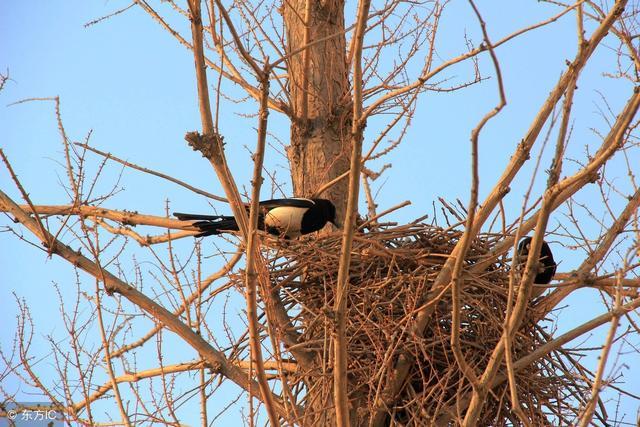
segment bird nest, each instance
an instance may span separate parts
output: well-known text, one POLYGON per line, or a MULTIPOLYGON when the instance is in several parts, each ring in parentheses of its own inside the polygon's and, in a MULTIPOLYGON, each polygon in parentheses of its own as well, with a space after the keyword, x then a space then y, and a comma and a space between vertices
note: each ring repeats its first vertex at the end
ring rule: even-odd
MULTIPOLYGON (((431 302, 426 300, 433 283, 462 234, 461 230, 414 223, 390 228, 380 228, 354 236, 349 279, 346 333, 349 357, 348 380, 351 404, 356 408, 358 424, 367 424, 373 408, 379 407, 388 380, 399 357, 409 355, 413 363, 398 397, 384 406, 387 423, 401 425, 423 425, 434 422, 439 414, 449 410, 455 415, 471 392, 471 385, 463 376, 451 349, 451 298, 448 290, 431 302), (427 304, 434 304, 434 310, 422 338, 411 332, 417 312, 427 304)), ((322 417, 331 412, 333 351, 331 337, 334 326, 333 310, 341 243, 340 234, 331 234, 323 237, 277 243, 277 248, 268 250, 272 285, 277 289, 300 336, 296 346, 314 354, 313 367, 299 369, 287 378, 297 401, 306 411, 304 425, 329 425, 322 417)), ((466 268, 461 298, 461 349, 467 363, 480 373, 501 337, 506 310, 510 263, 503 256, 475 275, 466 268)), ((559 349, 517 371, 515 376, 520 403, 533 425, 572 424, 578 409, 588 398, 588 385, 576 379, 584 369, 566 352, 559 349)), ((508 383, 504 380, 491 391, 478 425, 519 425, 510 407, 508 383)), ((513 360, 520 359, 550 340, 550 334, 527 312, 513 342, 513 360)), ((483 260, 502 236, 481 234, 472 242, 466 258, 466 267, 483 260)))

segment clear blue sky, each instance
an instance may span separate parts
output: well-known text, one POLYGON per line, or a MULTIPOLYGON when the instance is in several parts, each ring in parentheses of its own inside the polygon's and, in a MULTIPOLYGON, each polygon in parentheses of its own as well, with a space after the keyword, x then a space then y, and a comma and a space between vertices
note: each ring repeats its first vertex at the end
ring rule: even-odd
MULTIPOLYGON (((0 2, 0 73, 8 69, 11 79, 0 94, 0 143, 35 204, 64 204, 69 202, 59 182, 65 181, 62 149, 51 101, 6 106, 23 98, 60 96, 62 117, 69 138, 81 142, 91 130, 91 145, 183 180, 214 193, 223 193, 209 164, 186 146, 183 137, 186 131, 199 129, 192 55, 137 7, 107 21, 85 29, 84 24, 128 4, 124 2, 31 0, 0 2)), ((466 204, 469 189, 468 156, 470 131, 496 101, 495 81, 491 65, 484 56, 479 62, 484 75, 492 77, 478 85, 453 93, 425 93, 404 143, 390 156, 377 164, 392 162, 394 167, 375 183, 379 205, 384 209, 410 198, 412 206, 392 215, 393 220, 407 221, 432 211, 432 204, 439 196, 451 201, 460 198, 466 204)), ((554 82, 575 53, 574 15, 498 49, 509 103, 500 117, 489 124, 481 138, 481 197, 488 193, 554 82)), ((17 310, 13 295, 26 300, 35 319, 37 350, 42 351, 46 334, 65 337, 53 283, 58 284, 65 298, 71 300, 76 291, 74 273, 67 263, 47 256, 7 232, 0 234, 0 305, 0 342, 4 351, 12 342, 17 310)), ((578 87, 574 136, 568 155, 583 160, 584 146, 597 147, 598 139, 589 128, 607 129, 597 109, 605 109, 599 93, 604 94, 614 112, 619 110, 630 90, 630 84, 600 77, 603 72, 611 70, 615 58, 607 47, 599 49, 578 87)), ((123 188, 106 206, 163 216, 167 199, 173 210, 210 211, 208 201, 181 188, 130 170, 124 170, 118 184, 123 188)), ((228 158, 239 185, 248 187, 251 170, 249 151, 255 146, 255 118, 240 115, 256 113, 254 102, 223 103, 221 131, 225 137, 228 158)), ((478 1, 494 41, 518 28, 553 15, 558 9, 531 1, 494 2, 478 1)), ((439 39, 438 62, 465 51, 464 31, 478 44, 481 39, 467 2, 454 0, 444 14, 439 39)), ((559 330, 567 329, 605 310, 595 292, 577 292, 570 300, 582 309, 561 311, 559 330)), ((523 178, 516 182, 505 204, 516 218, 533 164, 528 161, 523 178)), ((278 180, 289 188, 286 159, 273 148, 267 154, 267 167, 277 171, 278 180)), ((579 263, 583 256, 558 242, 551 245, 562 261, 560 271, 568 271, 579 263)), ((284 118, 273 113, 269 131, 286 143, 290 135, 284 118)), ((546 147, 542 166, 534 186, 534 196, 539 196, 546 179, 545 173, 553 146, 546 147)), ((635 420, 638 403, 624 397, 619 409, 629 423, 635 420)), ((4 167, 0 167, 1 188, 18 201, 19 197, 4 167)), ((469 64, 457 67, 446 75, 459 82, 469 79, 471 69, 469 64)), ((102 177, 103 190, 117 182, 120 169, 112 166, 102 177)), ((585 219, 584 228, 597 237, 598 223, 585 219)), ((596 192, 586 191, 579 199, 586 204, 595 202, 596 192)), ((221 425, 231 425, 240 410, 235 407, 221 425)), ((186 424, 197 424, 197 413, 184 415, 186 424)), ((640 383, 628 381, 626 387, 640 394, 640 383)), ((140 255, 147 269, 154 270, 150 256, 140 255)), ((629 366, 624 376, 639 375, 638 366, 629 366)), ((92 291, 93 282, 81 274, 83 286, 92 291)), ((565 219, 559 215, 551 219, 550 230, 565 219)), ((380 129, 371 124, 367 129, 368 140, 380 129)), ((619 209, 624 200, 614 197, 613 207, 619 209)), ((227 91, 241 97, 237 88, 227 85, 227 91)), ((10 390, 17 386, 14 378, 5 386, 10 390)), ((99 160, 89 154, 94 171, 99 160)), ((141 253, 133 242, 127 251, 141 253)), ((270 197, 268 185, 262 193, 270 197)), ((239 313, 241 304, 231 308, 239 313)), ((238 390, 229 387, 229 396, 238 390)))

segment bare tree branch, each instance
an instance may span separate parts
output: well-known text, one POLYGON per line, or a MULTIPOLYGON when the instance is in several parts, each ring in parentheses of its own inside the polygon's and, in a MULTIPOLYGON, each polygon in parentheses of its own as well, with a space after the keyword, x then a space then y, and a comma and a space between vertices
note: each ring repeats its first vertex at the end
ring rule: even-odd
MULTIPOLYGON (((164 324, 198 352, 207 362, 211 368, 228 378, 258 399, 262 399, 258 386, 255 382, 248 380, 244 372, 230 363, 223 354, 214 349, 199 335, 194 332, 174 315, 130 285, 123 282, 112 274, 96 265, 95 263, 56 239, 51 243, 52 253, 59 256, 103 282, 108 293, 118 293, 146 312, 152 318, 164 324)), ((48 242, 53 236, 46 231, 43 235, 35 221, 8 197, 4 192, 0 191, 0 201, 5 209, 15 216, 17 220, 26 227, 44 243, 48 242)), ((286 412, 278 397, 273 397, 274 406, 279 413, 284 415, 286 412)))

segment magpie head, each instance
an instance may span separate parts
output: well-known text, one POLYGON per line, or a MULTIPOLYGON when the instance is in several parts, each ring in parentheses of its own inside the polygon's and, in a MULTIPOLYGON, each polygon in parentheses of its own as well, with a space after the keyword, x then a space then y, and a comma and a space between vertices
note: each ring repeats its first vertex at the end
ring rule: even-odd
MULTIPOLYGON (((517 251, 519 256, 523 259, 527 257, 530 251, 532 239, 531 237, 527 236, 520 241, 517 251)), ((540 254, 540 258, 544 260, 544 259, 548 259, 549 261, 553 262, 553 256, 550 248, 546 241, 543 240, 541 247, 540 254)))
POLYGON ((327 222, 330 222, 336 226, 339 227, 336 221, 336 209, 333 203, 326 199, 315 199, 314 201, 321 209, 323 217, 327 222))
POLYGON ((525 258, 527 257, 530 249, 532 238, 527 236, 527 237, 523 238, 520 242, 517 249, 518 255, 525 258))

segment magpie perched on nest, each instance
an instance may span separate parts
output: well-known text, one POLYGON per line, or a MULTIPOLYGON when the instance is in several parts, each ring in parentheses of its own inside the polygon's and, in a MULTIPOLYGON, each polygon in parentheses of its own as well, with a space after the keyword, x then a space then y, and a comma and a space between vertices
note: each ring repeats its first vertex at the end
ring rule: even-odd
MULTIPOLYGON (((258 228, 276 236, 282 236, 287 239, 291 239, 320 230, 329 222, 337 226, 336 221, 336 209, 332 202, 325 199, 288 198, 262 201, 259 204, 261 210, 258 220, 258 228)), ((174 212, 174 216, 183 221, 196 221, 191 224, 201 231, 196 237, 215 235, 226 232, 240 230, 234 216, 206 215, 182 213, 174 212)))
MULTIPOLYGON (((548 284, 552 279, 556 271, 557 264, 554 260, 553 255, 549 246, 544 240, 541 247, 540 256, 538 260, 538 269, 534 281, 537 284, 548 284)), ((525 237, 520 242, 517 249, 518 264, 525 265, 530 249, 532 238, 530 237, 525 237)))

